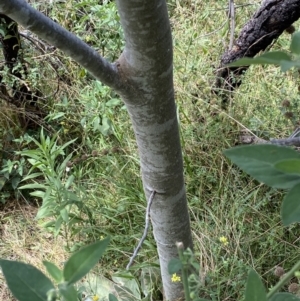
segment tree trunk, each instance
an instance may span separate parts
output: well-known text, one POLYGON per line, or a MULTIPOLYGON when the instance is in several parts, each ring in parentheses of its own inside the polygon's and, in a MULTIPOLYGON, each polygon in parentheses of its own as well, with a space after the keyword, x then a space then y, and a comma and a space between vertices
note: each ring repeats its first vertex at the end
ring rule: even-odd
POLYGON ((190 226, 183 175, 183 165, 175 103, 174 101, 173 74, 172 39, 166 4, 165 0, 153 0, 149 1, 141 0, 116 0, 121 19, 126 41, 125 49, 116 64, 110 64, 87 45, 52 21, 32 8, 22 0, 0 0, 0 11, 7 15, 53 45, 61 49, 92 73, 97 78, 116 90, 121 96, 127 107, 133 126, 139 151, 142 179, 147 200, 151 193, 155 192, 151 210, 151 218, 160 261, 164 292, 166 300, 180 300, 184 298, 183 290, 181 282, 172 283, 167 267, 170 259, 178 257, 175 242, 182 242, 184 246, 192 248, 192 243, 190 226))
MULTIPOLYGON (((221 59, 221 63, 216 72, 216 81, 214 91, 219 94, 225 91, 232 91, 241 84, 241 79, 238 77, 247 70, 249 66, 241 67, 226 67, 226 65, 243 57, 253 57, 261 51, 266 49, 271 43, 281 35, 283 31, 291 26, 300 16, 300 0, 265 0, 259 9, 245 25, 242 30, 233 47, 224 53, 221 59)), ((226 102, 228 96, 224 95, 223 102, 226 102)))
POLYGON ((24 64, 22 54, 20 53, 21 45, 21 40, 18 28, 18 24, 6 15, 0 13, 0 26, 2 30, 0 34, 0 42, 4 58, 4 63, 10 72, 0 75, 0 95, 2 99, 15 106, 24 109, 24 112, 19 113, 18 117, 23 128, 30 129, 36 128, 39 121, 42 117, 45 117, 45 113, 41 110, 37 104, 37 99, 42 96, 39 90, 34 92, 24 83, 28 75, 27 68, 24 64), (11 75, 13 75, 14 79, 6 79, 11 75), (11 94, 9 94, 7 88, 11 89, 11 94), (7 83, 11 83, 9 87, 7 83))

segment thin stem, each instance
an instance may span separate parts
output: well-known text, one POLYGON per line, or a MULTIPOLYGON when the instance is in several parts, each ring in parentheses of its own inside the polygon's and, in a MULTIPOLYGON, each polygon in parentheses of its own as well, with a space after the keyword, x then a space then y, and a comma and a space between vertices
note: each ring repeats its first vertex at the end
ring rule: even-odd
POLYGON ((188 277, 189 273, 188 274, 186 263, 185 265, 184 247, 182 243, 176 243, 178 249, 179 257, 180 260, 182 264, 182 281, 184 289, 185 299, 185 301, 190 301, 190 293, 188 281, 188 277))
POLYGON ((138 244, 138 245, 134 251, 134 252, 127 266, 126 265, 126 270, 130 270, 129 269, 138 253, 143 243, 147 236, 148 231, 150 224, 150 211, 152 202, 156 192, 157 191, 153 190, 150 196, 146 210, 145 219, 145 226, 143 235, 138 244))

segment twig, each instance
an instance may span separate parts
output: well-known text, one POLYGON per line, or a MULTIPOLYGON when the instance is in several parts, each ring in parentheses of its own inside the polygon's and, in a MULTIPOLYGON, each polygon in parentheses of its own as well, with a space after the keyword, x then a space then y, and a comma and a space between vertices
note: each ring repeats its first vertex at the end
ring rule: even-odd
POLYGON ((147 234, 149 227, 150 215, 150 211, 151 205, 155 195, 156 191, 154 189, 151 194, 147 205, 145 217, 145 226, 143 235, 138 244, 138 245, 134 251, 133 255, 132 255, 128 264, 126 267, 126 270, 130 270, 129 269, 138 253, 147 235, 147 234))
POLYGON ((293 146, 300 147, 300 137, 296 137, 294 138, 277 139, 271 139, 270 142, 272 144, 286 146, 293 146))
POLYGON ((231 50, 233 46, 234 40, 235 21, 235 11, 234 0, 229 0, 229 7, 228 16, 230 20, 230 37, 229 50, 231 50))
POLYGON ((293 146, 300 147, 300 128, 296 128, 296 129, 288 138, 278 139, 270 139, 270 143, 272 144, 286 146, 293 146))

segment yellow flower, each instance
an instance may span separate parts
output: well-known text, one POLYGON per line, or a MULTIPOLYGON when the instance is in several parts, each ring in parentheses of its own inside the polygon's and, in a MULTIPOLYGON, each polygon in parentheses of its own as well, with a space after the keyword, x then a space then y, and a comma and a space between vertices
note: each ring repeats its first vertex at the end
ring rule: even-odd
POLYGON ((220 236, 222 237, 219 237, 219 241, 225 246, 227 246, 229 242, 228 243, 228 239, 224 236, 220 236))
POLYGON ((94 295, 92 299, 94 301, 98 301, 99 300, 99 296, 95 295, 94 295))
POLYGON ((177 282, 181 281, 181 277, 179 276, 175 273, 172 275, 171 281, 173 282, 177 282))

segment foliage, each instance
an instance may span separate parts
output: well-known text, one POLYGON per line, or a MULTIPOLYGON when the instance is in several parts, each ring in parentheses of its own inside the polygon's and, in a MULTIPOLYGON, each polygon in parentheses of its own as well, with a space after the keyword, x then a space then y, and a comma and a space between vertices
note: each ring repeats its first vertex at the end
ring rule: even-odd
MULTIPOLYGON (((227 150, 224 152, 227 157, 244 171, 256 179, 274 188, 290 189, 283 200, 281 208, 281 215, 283 223, 286 226, 296 222, 300 222, 299 198, 300 190, 300 156, 298 152, 286 147, 271 145, 254 145, 250 146, 242 146, 227 150)), ((276 291, 282 287, 298 270, 300 266, 299 261, 290 272, 282 276, 281 280, 275 285, 271 291, 267 294, 264 286, 256 272, 250 271, 247 282, 245 298, 246 301, 255 300, 300 300, 291 294, 281 293, 276 294, 276 291)), ((275 64, 280 66, 283 73, 293 67, 299 67, 300 43, 300 32, 293 33, 290 49, 293 54, 297 56, 294 62, 289 55, 280 51, 266 53, 253 59, 245 58, 239 60, 229 65, 232 66, 242 66, 246 64, 275 64)))
POLYGON ((95 47, 101 54, 103 56, 112 61, 114 61, 120 55, 120 50, 124 45, 123 33, 120 25, 120 21, 114 1, 101 1, 101 2, 93 0, 80 0, 75 3, 70 0, 64 1, 66 2, 53 1, 52 5, 45 8, 54 19, 68 29, 72 29, 75 34, 83 38, 84 41, 90 45, 95 47), (65 13, 65 8, 67 8, 67 16, 65 13))
MULTIPOLYGON (((205 284, 205 279, 201 279, 201 269, 199 264, 197 261, 195 256, 190 249, 183 251, 182 244, 178 243, 177 245, 180 259, 174 259, 169 262, 169 273, 173 274, 172 279, 174 281, 182 281, 185 292, 185 300, 190 301, 209 301, 209 300, 201 298, 205 284), (190 273, 186 272, 190 269, 190 273)), ((300 300, 295 295, 286 293, 277 293, 281 288, 289 282, 292 277, 296 276, 300 266, 300 261, 298 261, 290 271, 286 273, 282 270, 280 277, 278 283, 267 292, 267 291, 259 275, 254 270, 250 269, 246 283, 246 287, 243 300, 248 301, 256 300, 257 301, 277 300, 296 301, 300 300)), ((299 283, 293 283, 295 287, 294 291, 290 290, 293 293, 299 293, 299 283)))
POLYGON ((63 270, 61 270, 52 263, 45 261, 44 264, 49 274, 55 281, 57 285, 56 287, 50 279, 39 270, 32 266, 21 262, 5 260, 3 259, 0 260, 0 265, 8 285, 15 297, 20 301, 53 301, 58 300, 69 301, 82 300, 81 293, 78 294, 74 284, 86 275, 97 263, 107 247, 109 243, 109 237, 83 248, 72 255, 65 264, 63 270))
POLYGON ((42 206, 39 208, 36 219, 43 219, 47 217, 55 218, 53 221, 47 222, 45 226, 53 229, 54 235, 58 235, 63 227, 64 229, 64 234, 66 238, 73 232, 77 223, 79 229, 84 221, 81 215, 82 211, 86 214, 89 222, 92 222, 92 214, 90 210, 85 204, 81 198, 82 193, 74 183, 75 179, 74 175, 68 173, 69 169, 68 164, 73 154, 71 153, 65 157, 65 150, 76 140, 71 140, 60 146, 58 133, 51 138, 44 135, 43 129, 40 134, 40 142, 35 138, 27 135, 17 141, 24 144, 24 149, 17 153, 27 159, 31 166, 26 176, 22 178, 21 183, 29 180, 34 183, 24 184, 19 187, 20 190, 28 189, 33 190, 29 195, 42 199, 42 206), (33 143, 38 148, 34 149, 26 149, 25 144, 29 145, 33 143))
MULTIPOLYGON (((290 189, 283 201, 281 209, 281 216, 285 226, 290 225, 291 223, 300 221, 300 210, 298 202, 298 196, 300 192, 300 157, 299 153, 291 149, 272 145, 255 145, 253 146, 236 148, 225 151, 226 155, 243 170, 258 180, 274 188, 290 189)), ((294 61, 290 55, 282 51, 268 52, 253 59, 247 58, 243 58, 231 64, 233 66, 241 66, 247 64, 275 64, 280 66, 283 73, 293 67, 300 67, 300 32, 293 33, 290 50, 296 57, 294 61)))
MULTIPOLYGON (((238 142, 241 128, 245 128, 264 138, 286 135, 298 121, 296 113, 292 124, 290 119, 283 118, 283 110, 287 109, 282 103, 286 100, 290 101, 292 110, 299 110, 299 97, 297 89, 299 82, 298 73, 290 70, 283 75, 272 64, 263 69, 259 64, 249 69, 240 89, 234 93, 233 100, 234 106, 230 106, 228 112, 222 112, 218 105, 219 100, 210 94, 211 83, 214 79, 214 66, 217 66, 229 33, 227 14, 223 11, 229 1, 169 1, 174 40, 174 71, 178 113, 180 121, 185 167, 185 176, 195 242, 195 261, 201 264, 201 279, 205 279, 205 285, 200 289, 206 299, 221 300, 237 300, 243 298, 245 281, 250 266, 260 274, 267 291, 278 281, 273 274, 274 267, 279 264, 289 269, 299 256, 298 238, 300 234, 297 226, 282 227, 278 213, 282 198, 282 192, 259 184, 229 164, 222 155, 222 150, 238 142), (223 236, 228 238, 227 246, 218 240, 223 236)), ((44 55, 27 38, 22 38, 26 61, 37 78, 36 83, 47 97, 45 103, 49 110, 49 120, 55 131, 59 131, 57 144, 61 146, 76 138, 78 139, 63 151, 67 153, 56 160, 59 165, 72 152, 71 170, 63 175, 63 184, 71 174, 75 177, 71 187, 92 212, 95 223, 85 222, 75 224, 65 243, 77 232, 79 246, 105 235, 112 235, 110 251, 103 255, 100 274, 110 275, 125 266, 143 227, 145 205, 134 139, 125 110, 119 104, 108 109, 105 104, 116 96, 110 91, 100 90, 93 78, 61 53, 48 45, 37 44, 50 50, 44 55), (104 136, 99 129, 94 130, 94 122, 99 116, 100 122, 104 113, 111 122, 109 134, 104 136), (85 117, 85 127, 79 123, 85 117)), ((114 3, 106 1, 101 21, 90 12, 91 7, 99 5, 99 1, 54 1, 50 4, 44 1, 31 1, 52 18, 63 24, 97 48, 99 37, 104 45, 100 52, 110 59, 117 57, 122 49, 122 42, 117 38, 120 26, 117 21, 118 16, 108 10, 115 10, 114 3), (106 16, 117 19, 113 24, 101 24, 106 16), (84 18, 97 25, 86 30, 84 18)), ((3 195, 9 215, 1 213, 1 222, 10 229, 11 238, 3 241, 2 258, 15 257, 25 259, 27 252, 37 265, 47 254, 41 251, 33 253, 31 244, 21 236, 24 231, 21 217, 14 212, 15 201, 3 195), (21 254, 14 251, 19 245, 24 246, 21 254)), ((149 235, 132 271, 135 281, 140 282, 139 269, 146 270, 155 263, 157 255, 152 236, 149 235)), ((258 4, 236 8, 236 33, 252 15, 258 4)), ((17 128, 17 123, 11 124, 11 115, 2 110, 0 119, 1 137, 4 137, 2 129, 17 128)), ((7 143, 10 149, 39 149, 33 142, 7 143)), ((277 50, 288 49, 290 35, 283 34, 273 46, 277 50)), ((33 221, 32 226, 25 229, 33 239, 46 235, 38 231, 31 233, 30 229, 36 227, 33 221)), ((101 291, 99 277, 96 273, 92 279, 94 291, 101 291)), ((159 280, 156 272, 154 281, 144 290, 154 292, 159 280)), ((42 176, 33 180, 44 185, 46 180, 42 176)), ((54 246, 61 245, 62 249, 66 246, 60 240, 52 242, 54 246)), ((40 143, 40 138, 34 133, 28 133, 40 143)), ((21 139, 18 131, 12 135, 14 139, 21 139)), ((11 162, 20 161, 20 157, 11 157, 11 162)), ((77 240, 70 248, 78 249, 77 240)), ((22 176, 27 175, 28 162, 26 168, 22 176)), ((27 201, 37 198, 25 196, 27 201)), ((20 184, 29 184, 30 178, 20 184)), ((42 242, 35 247, 44 248, 42 242)), ((44 224, 49 223, 46 217, 44 224)))
MULTIPOLYGON (((1 202, 4 203, 8 200, 5 199, 10 196, 10 193, 7 193, 7 190, 12 190, 16 192, 19 184, 23 176, 25 162, 24 158, 19 159, 21 160, 15 160, 13 161, 9 159, 4 159, 2 164, 2 168, 0 172, 0 188, 1 202)), ((17 197, 17 194, 15 194, 15 197, 17 197)))

